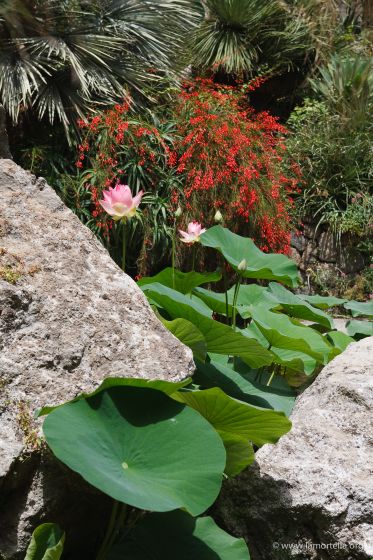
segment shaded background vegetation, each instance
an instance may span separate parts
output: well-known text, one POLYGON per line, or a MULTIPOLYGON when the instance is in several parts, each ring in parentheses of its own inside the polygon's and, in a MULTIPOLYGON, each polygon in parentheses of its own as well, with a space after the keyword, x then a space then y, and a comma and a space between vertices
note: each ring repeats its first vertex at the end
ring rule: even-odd
MULTIPOLYGON (((197 216, 212 223, 216 200, 226 199, 225 221, 231 228, 235 218, 228 213, 233 203, 250 206, 247 196, 265 179, 267 193, 248 220, 238 227, 244 233, 250 233, 265 248, 285 251, 290 233, 311 216, 338 236, 351 235, 369 267, 372 250, 372 8, 369 0, 273 0, 264 3, 258 0, 169 0, 165 2, 130 0, 7 0, 0 6, 0 99, 6 111, 11 150, 15 160, 38 175, 43 175, 81 219, 98 234, 116 259, 116 237, 103 227, 97 204, 102 189, 118 180, 129 183, 133 191, 146 190, 141 220, 134 223, 129 241, 133 276, 168 262, 175 223, 174 212, 179 202, 184 212, 181 223, 197 216), (180 95, 191 93, 198 78, 208 79, 217 87, 230 86, 223 104, 210 103, 199 116, 203 116, 204 152, 215 167, 211 180, 215 186, 213 203, 202 193, 187 200, 185 195, 195 179, 179 160, 188 149, 196 155, 189 158, 191 169, 197 165, 200 124, 191 122, 201 98, 180 106, 180 95), (235 182, 259 155, 255 149, 239 152, 227 139, 233 129, 231 96, 241 95, 239 111, 247 111, 245 132, 249 145, 253 140, 253 123, 268 113, 289 130, 273 127, 261 133, 260 144, 265 147, 265 134, 278 144, 271 161, 256 167, 241 191, 235 182), (280 208, 272 205, 277 187, 287 210, 283 245, 270 242, 275 224, 282 221, 280 208), (221 151, 218 166, 212 131, 205 123, 219 115, 218 130, 226 128, 226 150, 221 151), (131 123, 122 138, 118 133, 119 120, 106 127, 107 109, 126 103, 126 114, 121 123, 131 123), (93 143, 82 150, 88 129, 77 123, 100 120, 93 143), (216 178, 230 165, 237 168, 232 174, 216 178), (264 227, 262 216, 273 216, 272 227, 264 227), (200 212, 212 208, 209 217, 200 212)), ((201 167, 202 183, 207 181, 209 169, 201 167)), ((364 290, 371 292, 369 281, 364 290)))

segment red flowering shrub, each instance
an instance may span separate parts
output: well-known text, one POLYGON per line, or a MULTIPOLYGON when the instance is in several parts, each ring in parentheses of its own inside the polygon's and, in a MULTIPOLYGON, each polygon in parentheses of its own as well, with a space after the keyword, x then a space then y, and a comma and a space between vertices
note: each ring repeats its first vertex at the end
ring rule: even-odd
POLYGON ((151 116, 146 120, 130 113, 128 104, 124 102, 78 123, 83 134, 76 166, 82 170, 81 179, 91 196, 91 205, 90 210, 93 222, 88 224, 104 238, 112 256, 116 259, 117 246, 116 233, 111 219, 105 212, 99 203, 103 190, 118 183, 129 184, 134 194, 142 189, 146 192, 141 207, 141 220, 131 220, 132 233, 137 235, 129 235, 129 256, 134 267, 140 251, 146 263, 141 267, 143 271, 152 266, 152 262, 166 257, 171 245, 172 228, 169 222, 169 213, 171 193, 177 189, 181 179, 176 169, 168 164, 170 149, 173 144, 173 123, 167 122, 160 123, 154 116, 153 123, 151 116))
MULTIPOLYGON (((274 117, 265 112, 257 113, 249 106, 243 89, 217 85, 210 81, 200 79, 185 85, 175 111, 178 127, 179 137, 169 158, 169 165, 176 166, 178 173, 183 175, 183 196, 175 191, 173 199, 174 204, 186 205, 187 213, 186 220, 195 219, 207 226, 212 225, 215 212, 218 208, 223 215, 225 225, 232 230, 253 237, 263 251, 289 252, 291 221, 289 211, 292 205, 291 195, 296 188, 297 178, 284 176, 281 164, 285 148, 284 137, 287 131, 274 117)), ((246 89, 251 90, 257 86, 252 83, 246 89)))
MULTIPOLYGON (((79 122, 83 135, 76 164, 82 171, 81 180, 91 197, 90 213, 92 217, 89 225, 104 238, 114 258, 118 245, 112 220, 105 213, 98 201, 102 198, 101 191, 119 182, 129 184, 134 194, 143 189, 146 193, 143 199, 141 221, 132 221, 131 227, 136 229, 136 234, 129 238, 133 267, 140 253, 142 257, 141 273, 149 272, 163 258, 167 260, 174 224, 174 211, 179 204, 183 211, 182 223, 197 220, 207 227, 214 224, 214 214, 218 208, 224 216, 224 225, 240 234, 252 236, 263 251, 288 252, 291 224, 289 213, 292 202, 290 196, 298 179, 285 176, 281 171, 285 130, 269 113, 256 113, 248 104, 244 89, 220 86, 206 80, 197 80, 184 86, 171 109, 167 108, 163 122, 154 116, 145 120, 131 115, 127 102, 79 122)), ((258 86, 255 81, 245 87, 249 91, 258 86)))
POLYGON ((114 185, 119 181, 123 183, 129 183, 135 193, 142 189, 149 192, 159 191, 169 176, 175 175, 175 171, 169 169, 167 165, 170 141, 169 130, 165 131, 163 127, 158 128, 153 124, 128 115, 129 107, 125 101, 122 105, 116 105, 112 108, 85 120, 78 121, 79 126, 83 131, 84 137, 79 147, 79 154, 76 166, 81 169, 88 165, 89 169, 85 169, 86 187, 91 189, 94 208, 92 213, 94 217, 99 217, 105 221, 105 213, 97 201, 101 196, 102 190, 114 185))

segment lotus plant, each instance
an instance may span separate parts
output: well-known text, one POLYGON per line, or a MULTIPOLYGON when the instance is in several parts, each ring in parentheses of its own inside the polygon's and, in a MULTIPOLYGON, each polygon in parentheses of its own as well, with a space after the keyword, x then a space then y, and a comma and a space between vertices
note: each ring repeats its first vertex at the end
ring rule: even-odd
POLYGON ((180 238, 182 242, 190 245, 200 241, 200 235, 206 231, 206 229, 202 228, 201 224, 195 221, 193 221, 188 224, 187 228, 187 232, 180 230, 179 231, 181 237, 180 238))
POLYGON ((176 242, 177 226, 177 222, 182 215, 182 210, 180 206, 178 206, 178 207, 174 213, 174 219, 172 237, 172 286, 174 290, 175 288, 175 272, 176 252, 176 242))
POLYGON ((129 186, 118 183, 115 187, 103 191, 103 199, 99 201, 104 210, 112 217, 114 221, 122 223, 123 240, 122 251, 122 268, 125 272, 126 256, 126 222, 136 215, 138 206, 140 205, 143 194, 142 190, 134 197, 129 186))
POLYGON ((201 234, 206 231, 198 221, 193 221, 188 224, 186 232, 179 229, 180 236, 180 240, 184 243, 188 245, 193 245, 192 268, 193 272, 195 268, 195 256, 196 252, 195 248, 195 244, 199 242, 201 234))

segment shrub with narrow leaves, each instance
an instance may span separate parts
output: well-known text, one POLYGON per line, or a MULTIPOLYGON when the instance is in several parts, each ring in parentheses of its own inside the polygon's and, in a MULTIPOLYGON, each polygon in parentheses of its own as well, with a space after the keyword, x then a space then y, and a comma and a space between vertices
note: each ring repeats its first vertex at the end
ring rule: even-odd
POLYGON ((216 85, 212 81, 199 79, 185 85, 179 97, 175 115, 178 125, 179 139, 176 144, 174 154, 170 155, 169 163, 177 168, 178 173, 183 175, 183 194, 175 190, 173 202, 186 207, 185 219, 194 217, 203 223, 213 225, 217 209, 221 212, 225 223, 231 230, 253 237, 262 250, 288 253, 289 248, 291 221, 289 214, 292 204, 291 196, 295 187, 294 175, 290 173, 286 177, 281 170, 281 163, 285 149, 284 138, 287 131, 276 118, 266 112, 256 113, 249 105, 243 89, 216 85))

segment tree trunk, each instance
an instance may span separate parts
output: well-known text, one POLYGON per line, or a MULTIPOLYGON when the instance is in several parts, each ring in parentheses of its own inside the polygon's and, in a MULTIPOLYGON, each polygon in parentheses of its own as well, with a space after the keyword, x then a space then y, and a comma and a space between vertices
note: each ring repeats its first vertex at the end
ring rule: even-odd
POLYGON ((373 0, 363 0, 363 23, 364 27, 373 27, 373 0))
POLYGON ((11 159, 12 157, 9 148, 8 136, 7 132, 6 123, 6 113, 4 108, 0 103, 0 158, 6 158, 11 159))

